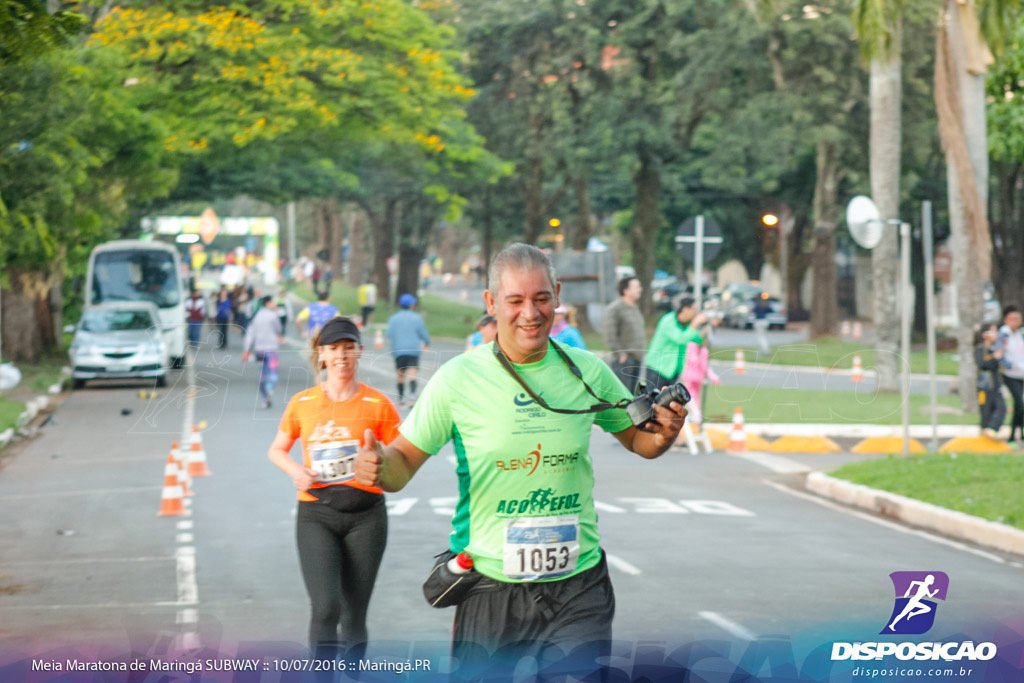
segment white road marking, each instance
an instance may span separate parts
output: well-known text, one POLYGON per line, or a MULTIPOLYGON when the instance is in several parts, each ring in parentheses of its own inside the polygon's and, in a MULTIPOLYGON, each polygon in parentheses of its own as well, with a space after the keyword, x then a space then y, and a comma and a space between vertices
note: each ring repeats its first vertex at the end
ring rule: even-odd
MULTIPOLYGON (((116 496, 131 493, 159 491, 163 491, 163 485, 158 486, 146 486, 119 488, 109 488, 52 492, 52 497, 63 497, 83 495, 89 496, 100 495, 105 495, 116 496)), ((29 494, 17 494, 0 496, 0 500, 38 499, 38 493, 33 493, 29 494)))
POLYGON ((174 561, 175 557, 170 555, 164 556, 155 556, 149 557, 145 556, 129 558, 84 558, 49 560, 26 560, 0 563, 0 567, 35 566, 60 565, 89 564, 111 563, 164 562, 174 561))
POLYGON ((782 474, 791 474, 806 473, 813 470, 806 465, 788 458, 757 451, 749 451, 744 453, 730 453, 729 455, 747 460, 764 467, 774 472, 782 474))
POLYGON ((389 498, 386 503, 388 514, 392 516, 399 516, 407 514, 419 499, 416 498, 409 498, 393 499, 389 498))
MULTIPOLYGON (((179 610, 176 615, 176 623, 183 627, 176 640, 176 646, 179 651, 197 650, 202 646, 197 630, 197 614, 194 608, 199 602, 196 568, 197 561, 193 535, 193 522, 188 519, 178 521, 177 527, 182 533, 177 534, 176 541, 179 545, 175 554, 176 560, 177 590, 179 610)), ((196 388, 194 352, 188 351, 189 361, 186 370, 187 393, 183 409, 182 435, 180 441, 182 464, 187 464, 195 417, 195 401, 197 393, 196 388)), ((192 498, 184 499, 185 517, 192 517, 192 498)))
POLYGON ((459 498, 455 497, 438 497, 429 499, 429 503, 434 510, 435 514, 446 516, 453 516, 455 513, 455 506, 459 498))
POLYGON ((595 510, 599 512, 620 513, 626 512, 626 509, 599 501, 595 500, 594 503, 595 510))
POLYGON ((176 555, 177 594, 178 598, 177 604, 181 606, 192 606, 198 604, 198 588, 196 578, 196 559, 195 548, 190 546, 183 546, 178 548, 176 555))
POLYGON ((635 505, 635 512, 643 514, 652 513, 664 513, 687 514, 688 510, 677 505, 668 499, 660 498, 624 497, 620 497, 615 499, 628 505, 635 505))
POLYGON ((634 576, 640 574, 641 570, 622 559, 606 552, 605 555, 608 564, 623 572, 634 576))
POLYGON ((198 623, 198 613, 196 609, 188 608, 190 609, 185 609, 179 610, 176 616, 176 623, 181 624, 194 624, 198 623))
POLYGON ((747 517, 756 516, 755 513, 739 507, 725 501, 705 500, 679 500, 680 504, 689 510, 695 513, 705 515, 734 516, 742 516, 747 517))
POLYGON ((870 514, 849 508, 812 494, 795 490, 775 482, 764 480, 765 484, 781 492, 813 502, 823 506, 896 531, 921 538, 984 558, 1000 564, 1007 564, 1007 560, 999 556, 970 546, 965 544, 920 530, 915 529, 874 516, 870 514))
MULTIPOLYGON (((598 512, 617 514, 627 513, 646 514, 685 514, 694 513, 703 515, 745 517, 756 516, 755 513, 725 501, 707 500, 686 500, 672 501, 666 498, 652 497, 618 497, 617 501, 630 507, 625 507, 595 500, 594 507, 598 512)), ((389 497, 386 504, 390 516, 400 516, 408 514, 420 500, 416 497, 404 498, 393 498, 389 497)), ((427 499, 427 503, 437 515, 449 516, 454 515, 458 497, 437 497, 427 499)), ((295 513, 294 507, 290 513, 293 517, 295 513)))
POLYGON ((730 620, 716 612, 708 611, 702 611, 697 614, 702 618, 710 622, 734 636, 741 639, 751 641, 756 640, 757 636, 745 627, 730 620))
POLYGON ((10 605, 4 610, 35 611, 52 611, 94 609, 147 609, 157 607, 175 607, 180 604, 176 601, 132 602, 105 603, 63 604, 10 605))

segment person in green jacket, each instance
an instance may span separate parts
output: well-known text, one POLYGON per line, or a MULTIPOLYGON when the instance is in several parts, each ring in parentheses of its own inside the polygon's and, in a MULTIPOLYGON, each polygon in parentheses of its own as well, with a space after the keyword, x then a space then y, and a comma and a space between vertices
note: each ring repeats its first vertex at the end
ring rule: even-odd
POLYGON ((683 369, 687 344, 691 342, 703 345, 704 339, 700 328, 707 320, 706 314, 701 311, 692 297, 682 297, 676 311, 665 314, 658 322, 646 354, 648 389, 662 388, 677 381, 683 369))

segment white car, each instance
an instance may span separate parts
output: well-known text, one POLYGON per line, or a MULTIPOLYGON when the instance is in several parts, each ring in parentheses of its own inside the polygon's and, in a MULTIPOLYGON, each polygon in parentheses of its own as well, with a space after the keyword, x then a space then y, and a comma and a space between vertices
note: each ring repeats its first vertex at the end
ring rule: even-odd
POLYGON ((169 349, 162 336, 158 309, 153 303, 136 301, 105 303, 87 308, 75 329, 74 337, 69 351, 72 373, 73 389, 83 388, 87 380, 112 379, 155 379, 157 386, 166 386, 168 369, 172 362, 169 349))

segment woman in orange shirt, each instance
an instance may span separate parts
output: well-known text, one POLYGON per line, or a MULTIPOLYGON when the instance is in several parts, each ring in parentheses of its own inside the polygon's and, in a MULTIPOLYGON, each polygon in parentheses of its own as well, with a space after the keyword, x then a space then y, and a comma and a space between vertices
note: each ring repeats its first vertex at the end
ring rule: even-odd
POLYGON ((298 492, 296 536, 301 569, 311 604, 310 646, 317 658, 362 657, 367 639, 366 619, 369 601, 387 541, 387 516, 383 493, 379 488, 362 486, 353 479, 354 458, 368 428, 381 443, 389 443, 397 437, 400 417, 392 401, 382 393, 358 381, 357 370, 363 347, 357 326, 348 318, 336 317, 327 322, 312 340, 314 366, 318 379, 326 369, 326 380, 291 397, 268 455, 271 461, 291 478, 298 492), (289 456, 293 444, 302 439, 302 464, 289 456))

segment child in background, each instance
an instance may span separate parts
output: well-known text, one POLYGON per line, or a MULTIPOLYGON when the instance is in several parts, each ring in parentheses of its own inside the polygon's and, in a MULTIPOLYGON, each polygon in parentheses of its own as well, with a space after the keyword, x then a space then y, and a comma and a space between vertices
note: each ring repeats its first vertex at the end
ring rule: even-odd
POLYGON ((994 324, 984 326, 975 334, 974 349, 975 360, 978 370, 977 390, 982 432, 983 436, 995 440, 1005 418, 1007 408, 1002 394, 1001 365, 1003 350, 998 344, 998 330, 994 324))
POLYGON ((586 345, 582 336, 576 325, 575 314, 577 309, 560 304, 554 311, 554 323, 550 332, 550 337, 560 344, 586 350, 586 345))
POLYGON ((701 397, 702 388, 706 379, 716 385, 720 383, 720 377, 710 368, 710 351, 707 345, 688 342, 686 349, 683 370, 680 377, 681 381, 691 396, 691 401, 686 406, 688 413, 688 421, 695 424, 702 424, 701 397))

